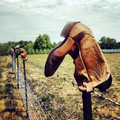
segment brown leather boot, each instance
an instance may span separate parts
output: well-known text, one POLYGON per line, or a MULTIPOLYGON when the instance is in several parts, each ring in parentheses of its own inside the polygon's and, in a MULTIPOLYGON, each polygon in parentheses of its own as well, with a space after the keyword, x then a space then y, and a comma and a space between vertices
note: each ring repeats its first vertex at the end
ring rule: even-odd
POLYGON ((18 55, 21 55, 21 57, 23 60, 27 60, 28 58, 26 53, 24 49, 22 48, 20 48, 18 53, 17 53, 16 57, 17 59, 18 55))
POLYGON ((48 76, 46 77, 53 75, 63 60, 66 54, 68 54, 73 58, 75 66, 75 71, 74 76, 78 84, 78 87, 80 91, 84 91, 85 89, 88 93, 89 92, 93 91, 93 88, 97 87, 100 91, 104 91, 108 88, 110 87, 112 81, 112 77, 111 77, 109 68, 106 60, 97 42, 94 37, 93 33, 92 32, 88 27, 83 24, 79 22, 71 22, 67 24, 62 31, 61 36, 63 36, 65 39, 61 44, 54 48, 53 49, 50 53, 47 59, 45 67, 45 76, 48 76))

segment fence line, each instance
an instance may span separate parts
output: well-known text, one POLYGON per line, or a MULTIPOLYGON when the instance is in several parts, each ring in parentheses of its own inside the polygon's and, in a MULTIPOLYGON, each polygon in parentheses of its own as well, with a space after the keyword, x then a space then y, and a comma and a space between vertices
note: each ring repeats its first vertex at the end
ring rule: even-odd
MULTIPOLYGON (((16 73, 16 68, 17 67, 15 62, 10 55, 11 61, 14 61, 12 62, 13 63, 13 69, 15 73, 15 76, 17 80, 17 82, 19 86, 19 88, 22 96, 22 98, 24 102, 24 105, 26 105, 26 97, 25 97, 25 81, 24 81, 24 77, 20 70, 19 70, 19 81, 18 80, 16 75, 17 73, 16 73), (18 82, 19 82, 19 83, 18 82)), ((35 110, 34 110, 34 107, 30 105, 32 105, 31 100, 32 100, 32 97, 30 97, 28 96, 28 101, 27 102, 28 102, 28 108, 29 110, 27 112, 29 114, 30 120, 33 120, 34 119, 34 120, 38 120, 36 119, 37 118, 35 114, 35 110), (32 114, 31 114, 32 113, 32 114)), ((27 84, 27 87, 28 87, 28 84, 27 84)), ((29 91, 29 88, 28 91, 29 91)), ((30 95, 30 94, 29 94, 30 95)))
MULTIPOLYGON (((111 102, 119 106, 120 106, 120 104, 112 100, 101 95, 97 93, 93 92, 92 93, 100 97, 101 98, 102 98, 111 102)), ((79 86, 76 84, 72 81, 70 81, 64 77, 62 77, 59 75, 55 73, 53 74, 55 75, 60 78, 61 78, 66 81, 69 82, 74 86, 74 85, 79 86)), ((36 66, 37 67, 42 68, 40 69, 44 69, 44 68, 33 63, 29 61, 26 61, 36 66)))
MULTIPOLYGON (((54 117, 53 117, 48 109, 45 104, 40 97, 40 95, 35 91, 34 87, 33 87, 28 79, 26 79, 26 85, 25 83, 25 79, 23 73, 22 75, 22 71, 25 72, 23 71, 24 67, 19 63, 20 67, 18 67, 12 57, 10 56, 12 64, 13 64, 13 68, 15 75, 15 76, 17 80, 18 86, 20 90, 22 97, 25 106, 28 105, 28 109, 26 110, 30 119, 31 120, 38 120, 38 117, 41 120, 45 119, 46 120, 47 120, 48 116, 53 120, 54 120, 54 117), (26 102, 26 97, 25 93, 27 92, 27 100, 26 102), (21 66, 21 70, 20 68, 21 66), (27 89, 27 91, 25 90, 27 89), (26 86, 26 89, 25 88, 26 86)), ((43 88, 38 82, 37 84, 37 81, 33 79, 31 75, 29 74, 27 70, 25 70, 26 73, 39 88, 41 88, 42 91, 55 103, 58 107, 68 118, 69 119, 73 120, 72 119, 58 104, 43 88)), ((120 106, 120 104, 112 100, 102 96, 97 93, 94 92, 92 93, 100 97, 101 98, 102 98, 111 102, 119 106, 120 106)), ((55 75, 60 78, 61 78, 66 81, 71 83, 74 87, 75 84, 77 87, 77 84, 72 81, 70 81, 64 77, 59 76, 61 75, 55 74, 53 75, 55 75)), ((44 70, 44 68, 33 63, 29 61, 27 61, 27 62, 32 64, 37 67, 39 67, 39 68, 44 70)))
MULTIPOLYGON (((52 120, 54 120, 53 116, 51 114, 45 105, 45 103, 43 103, 40 97, 34 89, 30 84, 29 80, 27 79, 26 78, 27 82, 26 80, 27 84, 26 85, 27 89, 27 93, 28 97, 27 95, 28 108, 27 112, 31 120, 38 120, 38 116, 40 120, 44 119, 47 120, 46 114, 42 107, 44 107, 44 108, 49 115, 52 120), (41 115, 40 111, 42 111, 42 114, 45 114, 43 115, 41 115)), ((19 69, 19 77, 18 76, 16 71, 16 67, 18 71, 18 68, 15 62, 10 55, 11 60, 13 64, 13 69, 15 73, 15 76, 17 80, 19 87, 22 97, 23 100, 25 105, 26 105, 25 86, 25 82, 24 77, 21 71, 23 70, 21 69, 19 69), (19 78, 19 80, 17 79, 19 78)), ((53 100, 53 98, 44 90, 40 84, 35 81, 27 71, 26 72, 29 76, 39 88, 41 88, 44 93, 56 104, 59 108, 68 118, 72 120, 72 118, 59 106, 55 100, 53 100)), ((23 67, 19 62, 20 67, 23 68, 23 67)))
MULTIPOLYGON (((44 114, 44 117, 43 118, 45 118, 45 120, 47 119, 45 112, 43 111, 42 106, 39 101, 36 99, 37 102, 39 107, 39 106, 43 114, 44 114)), ((32 86, 30 86, 30 84, 29 84, 29 89, 34 96, 36 95, 34 94, 35 91, 34 92, 31 89, 32 86)), ((37 107, 37 105, 35 105, 35 102, 34 101, 35 101, 35 99, 34 100, 32 99, 32 102, 34 104, 34 106, 36 106, 35 108, 37 107)), ((39 117, 42 120, 42 118, 39 112, 39 117)), ((34 98, 30 96, 30 98, 34 98)), ((22 67, 21 63, 20 65, 22 67)), ((27 82, 30 82, 27 80, 27 82)), ((29 95, 30 95, 30 92, 29 92, 29 95)), ((36 109, 38 111, 38 108, 36 109)), ((53 117, 50 117, 53 118, 53 117)), ((45 107, 45 105, 44 106, 45 107)), ((34 97, 35 98, 35 97, 34 97)), ((50 116, 51 116, 51 115, 50 116)))
POLYGON ((112 100, 101 95, 97 93, 93 92, 93 93, 101 98, 102 98, 111 102, 119 106, 120 106, 120 104, 112 100))
MULTIPOLYGON (((55 73, 53 74, 56 75, 58 77, 63 79, 64 80, 69 82, 73 84, 73 86, 76 85, 78 85, 72 81, 70 81, 64 77, 62 77, 59 75, 55 73)), ((33 64, 35 66, 44 70, 44 68, 33 63, 27 60, 27 62, 33 64)))
POLYGON ((34 80, 26 70, 27 73, 36 84, 37 85, 41 88, 46 95, 58 106, 62 112, 66 114, 67 117, 68 115, 68 118, 72 120, 72 118, 61 108, 55 100, 53 100, 53 98, 43 89, 41 85, 34 80))
MULTIPOLYGON (((43 112, 44 115, 46 120, 47 119, 45 112, 43 111, 42 106, 43 105, 46 110, 52 119, 54 119, 46 107, 45 107, 45 104, 42 101, 38 94, 31 85, 30 88, 31 91, 34 95, 35 96, 35 94, 37 94, 38 99, 39 97, 40 103, 39 103, 39 101, 37 100, 37 97, 36 100, 38 103, 42 112, 43 112), (31 88, 33 89, 31 90, 31 88), (34 93, 36 93, 34 94, 34 93), (40 103, 42 103, 40 104, 40 103), (34 92, 33 91, 34 91, 34 92), (42 105, 41 105, 42 104, 42 105)), ((27 80, 28 82, 30 81, 27 80)), ((29 84, 30 85, 30 84, 29 84)))
MULTIPOLYGON (((53 98, 44 90, 40 84, 36 82, 37 81, 33 79, 30 74, 26 71, 26 72, 30 78, 34 81, 36 85, 40 87, 43 92, 55 103, 60 109, 68 118, 72 120, 72 118, 61 108, 55 100, 53 100, 53 98)), ((40 68, 44 69, 45 68, 39 67, 40 68)), ((53 118, 52 115, 51 117, 53 118)), ((46 111, 48 111, 47 109, 46 111)), ((36 66, 37 66, 37 65, 36 64, 36 66)), ((40 100, 41 102, 41 99, 40 100)), ((49 112, 49 114, 50 114, 50 113, 49 112)))
MULTIPOLYGON (((33 93, 34 96, 35 96, 35 94, 37 94, 37 98, 39 96, 38 93, 34 90, 34 88, 30 85, 30 81, 28 79, 26 79, 29 86, 30 91, 33 93), (31 88, 32 88, 32 91, 31 88), (34 93, 36 93, 34 94, 34 93), (34 91, 34 92, 33 91, 34 91)), ((40 106, 40 108, 43 114, 44 114, 44 118, 47 119, 44 110, 42 109, 42 106, 43 104, 42 103, 40 104, 39 101, 36 99, 36 100, 39 106, 40 106), (42 104, 42 105, 41 104, 42 104)), ((40 119, 42 120, 41 115, 39 114, 40 119)), ((20 66, 21 66, 21 68, 23 68, 22 65, 19 63, 20 66)), ((32 102, 35 105, 34 101, 32 100, 32 102)), ((51 116, 51 118, 54 118, 49 114, 51 116)), ((27 74, 29 73, 26 71, 27 74)), ((40 99, 40 102, 41 102, 41 99, 40 99)), ((48 111, 48 110, 45 110, 48 111)), ((35 98, 35 97, 34 98, 35 98)), ((45 106, 44 107, 45 107, 45 106)), ((38 110, 37 110, 38 111, 38 110)))

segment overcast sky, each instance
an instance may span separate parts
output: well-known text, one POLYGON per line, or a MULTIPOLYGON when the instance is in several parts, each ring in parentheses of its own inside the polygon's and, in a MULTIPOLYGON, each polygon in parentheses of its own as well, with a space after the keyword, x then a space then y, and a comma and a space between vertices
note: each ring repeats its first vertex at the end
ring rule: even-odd
POLYGON ((112 38, 115 38, 119 43, 120 41, 120 0, 0 0, 0 43, 4 43, 9 41, 13 41, 15 40, 16 42, 22 40, 31 40, 34 42, 37 36, 40 34, 42 35, 45 34, 49 35, 51 42, 56 42, 56 43, 63 40, 63 39, 60 35, 61 32, 65 24, 70 21, 79 21, 86 25, 92 30, 95 37, 98 42, 100 38, 104 36, 112 38))

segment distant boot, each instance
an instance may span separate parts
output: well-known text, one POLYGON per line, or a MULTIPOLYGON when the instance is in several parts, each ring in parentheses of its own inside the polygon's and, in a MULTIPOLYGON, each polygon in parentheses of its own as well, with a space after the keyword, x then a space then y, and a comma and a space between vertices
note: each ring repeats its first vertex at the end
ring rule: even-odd
POLYGON ((26 53, 24 49, 22 48, 20 48, 16 56, 17 59, 18 55, 21 55, 21 58, 26 61, 28 58, 26 53))

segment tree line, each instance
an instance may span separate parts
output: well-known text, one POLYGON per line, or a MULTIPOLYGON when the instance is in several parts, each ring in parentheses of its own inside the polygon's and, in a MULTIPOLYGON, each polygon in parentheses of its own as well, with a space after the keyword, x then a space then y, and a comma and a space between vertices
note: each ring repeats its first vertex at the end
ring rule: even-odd
POLYGON ((24 48, 27 54, 44 54, 49 53, 52 49, 53 48, 62 42, 60 40, 58 43, 54 42, 53 44, 51 43, 50 38, 47 34, 42 35, 40 34, 36 39, 34 42, 25 40, 20 40, 19 42, 9 41, 7 42, 9 43, 5 43, 1 44, 0 42, 0 56, 9 55, 10 48, 14 48, 15 45, 20 45, 20 48, 24 48))
POLYGON ((120 42, 117 42, 116 39, 103 36, 104 37, 101 37, 100 41, 99 39, 99 44, 102 50, 103 49, 120 49, 120 42))
MULTIPOLYGON (((60 40, 58 43, 54 42, 53 44, 51 43, 50 38, 47 34, 42 35, 40 34, 33 43, 32 41, 21 40, 18 42, 10 41, 7 43, 5 43, 1 44, 0 42, 0 56, 9 55, 9 53, 11 46, 13 49, 15 45, 20 45, 21 48, 24 48, 27 54, 44 54, 49 53, 52 49, 53 48, 62 42, 60 40)), ((113 38, 111 38, 103 36, 99 41, 100 42, 98 42, 102 50, 103 49, 120 49, 120 42, 118 42, 113 38)))

